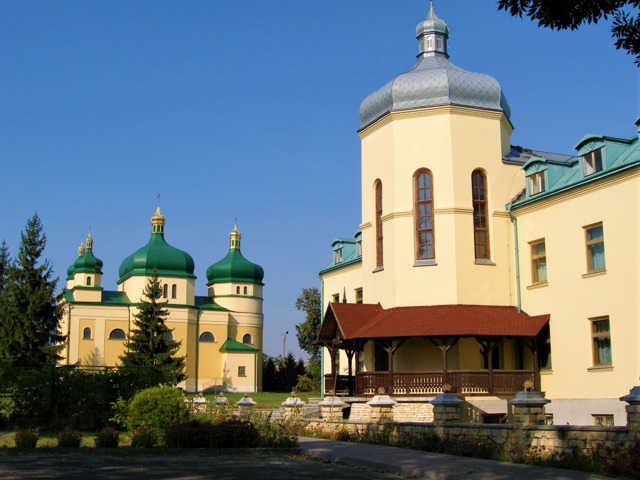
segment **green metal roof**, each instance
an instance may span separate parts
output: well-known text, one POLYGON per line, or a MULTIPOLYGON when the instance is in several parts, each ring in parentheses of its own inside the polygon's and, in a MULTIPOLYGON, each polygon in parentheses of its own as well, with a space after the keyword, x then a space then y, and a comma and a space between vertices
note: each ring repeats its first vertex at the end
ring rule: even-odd
POLYGON ((73 279, 75 273, 102 273, 103 262, 92 254, 92 249, 87 248, 83 255, 78 256, 74 263, 67 269, 67 279, 73 279))
POLYGON ((235 352, 254 353, 260 350, 245 344, 244 344, 232 339, 227 339, 219 349, 220 352, 235 352))
MULTIPOLYGON (((116 291, 102 291, 102 302, 78 302, 73 299, 73 290, 64 289, 63 294, 66 302, 72 304, 89 304, 111 306, 126 306, 132 304, 124 292, 116 291)), ((85 286, 80 289, 87 289, 85 286)), ((96 289, 94 287, 89 289, 96 289)))
POLYGON ((221 306, 216 303, 209 297, 199 296, 195 296, 195 307, 204 310, 225 311, 229 310, 221 306))
POLYGON ((194 262, 192 257, 187 253, 168 244, 164 238, 163 233, 152 233, 149 241, 146 245, 127 257, 120 265, 118 284, 132 276, 149 276, 156 272, 159 276, 164 276, 188 278, 195 278, 194 271, 194 262))
POLYGON ((247 260, 241 253, 239 248, 231 248, 226 256, 221 260, 213 264, 207 269, 206 274, 208 282, 207 285, 218 283, 236 282, 241 283, 250 283, 263 285, 262 281, 264 276, 264 271, 262 267, 247 260))

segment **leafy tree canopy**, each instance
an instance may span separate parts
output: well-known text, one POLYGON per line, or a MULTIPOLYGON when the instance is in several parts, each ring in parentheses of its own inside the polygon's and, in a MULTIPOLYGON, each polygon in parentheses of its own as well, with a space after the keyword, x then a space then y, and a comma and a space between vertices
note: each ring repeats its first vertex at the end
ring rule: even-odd
POLYGON ((138 308, 138 313, 134 315, 134 326, 127 341, 125 354, 120 358, 124 367, 154 367, 162 373, 163 382, 174 385, 181 381, 185 378, 184 370, 185 366, 184 357, 175 357, 182 343, 172 339, 171 329, 166 326, 165 322, 169 313, 164 307, 164 302, 157 301, 162 297, 162 290, 158 276, 155 272, 149 279, 143 293, 148 300, 143 299, 138 308))
POLYGON ((310 354, 311 361, 319 361, 320 353, 320 346, 312 344, 317 338, 319 332, 321 320, 321 300, 319 290, 315 287, 303 288, 302 293, 296 301, 295 305, 297 309, 305 312, 306 316, 306 320, 296 326, 297 337, 300 348, 310 354))
POLYGON ((640 0, 498 0, 499 10, 505 10, 513 16, 527 16, 533 21, 538 21, 539 26, 547 27, 557 30, 569 29, 574 30, 585 24, 596 23, 601 19, 613 18, 612 36, 616 39, 615 45, 617 49, 624 49, 627 53, 635 56, 635 63, 640 66, 640 10, 640 0))

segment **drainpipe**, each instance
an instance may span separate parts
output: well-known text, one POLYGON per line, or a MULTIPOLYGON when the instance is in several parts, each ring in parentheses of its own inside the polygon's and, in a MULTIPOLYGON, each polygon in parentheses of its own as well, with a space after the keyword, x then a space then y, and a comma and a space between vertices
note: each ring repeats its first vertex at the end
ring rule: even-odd
POLYGON ((67 351, 66 366, 70 365, 70 340, 71 320, 71 316, 72 304, 68 303, 69 310, 67 330, 67 351))
MULTIPOLYGON (((325 397, 324 366, 324 346, 321 349, 321 360, 320 358, 321 364, 320 366, 321 370, 321 376, 320 381, 321 379, 320 391, 321 397, 325 397)), ((321 312, 320 320, 321 326, 323 321, 324 307, 324 282, 319 274, 318 276, 321 281, 321 312)), ((335 384, 334 387, 335 390, 335 384)))
POLYGON ((513 222, 513 226, 515 247, 515 258, 516 276, 517 310, 519 314, 521 311, 521 293, 520 282, 519 259, 519 245, 518 240, 517 219, 514 215, 511 210, 511 204, 507 204, 507 210, 513 222))
POLYGON ((197 312, 196 323, 196 327, 195 350, 195 393, 198 394, 198 386, 199 364, 199 336, 200 318, 202 311, 201 307, 197 312))

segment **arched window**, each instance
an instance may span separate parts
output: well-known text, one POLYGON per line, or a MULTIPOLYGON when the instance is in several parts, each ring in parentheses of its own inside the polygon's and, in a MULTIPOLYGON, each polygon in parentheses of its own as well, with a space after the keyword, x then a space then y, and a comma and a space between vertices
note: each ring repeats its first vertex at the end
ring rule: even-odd
POLYGON ((177 293, 177 286, 178 285, 174 284, 172 286, 171 298, 174 299, 176 299, 177 293))
POLYGON ((163 339, 169 341, 173 341, 174 339, 174 337, 173 332, 167 332, 163 335, 163 339))
POLYGON ((86 285, 89 286, 91 286, 91 277, 87 277, 86 281, 86 285))
POLYGON ((242 343, 245 344, 252 344, 252 338, 250 334, 246 334, 243 336, 243 340, 242 343))
POLYGON ((240 286, 237 286, 236 289, 236 294, 240 294, 240 286))
POLYGON ((213 334, 210 331, 206 331, 201 334, 200 333, 199 340, 201 342, 206 342, 210 343, 215 342, 215 338, 213 334))
POLYGON ((433 192, 432 179, 432 173, 428 170, 420 170, 415 176, 414 184, 415 212, 416 258, 419 260, 435 259, 434 236, 433 192))
POLYGON ((472 188, 473 210, 474 238, 475 259, 490 259, 489 240, 488 210, 487 191, 487 181, 485 173, 480 170, 475 170, 472 174, 472 188))
POLYGON ((163 287, 163 298, 168 298, 168 284, 164 284, 163 287))
POLYGON ((244 286, 243 293, 246 295, 248 293, 248 289, 247 286, 244 286))
POLYGON ((109 339, 112 340, 124 340, 126 339, 126 335, 124 331, 122 329, 116 328, 111 331, 109 335, 109 339))
POLYGON ((89 340, 93 337, 92 336, 91 328, 87 327, 86 326, 83 330, 83 339, 85 340, 89 340))
POLYGON ((382 219, 382 185, 380 180, 377 180, 375 184, 375 218, 376 240, 376 265, 379 267, 383 266, 383 242, 382 219))

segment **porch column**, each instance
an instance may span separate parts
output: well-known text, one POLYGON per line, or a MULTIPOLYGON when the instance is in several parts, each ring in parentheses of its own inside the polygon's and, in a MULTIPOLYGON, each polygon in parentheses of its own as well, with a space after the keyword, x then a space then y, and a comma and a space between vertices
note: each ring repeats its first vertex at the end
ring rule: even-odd
POLYGON ((640 434, 640 386, 636 386, 631 389, 629 394, 620 398, 620 400, 629 403, 625 408, 627 413, 627 431, 630 433, 640 434))

